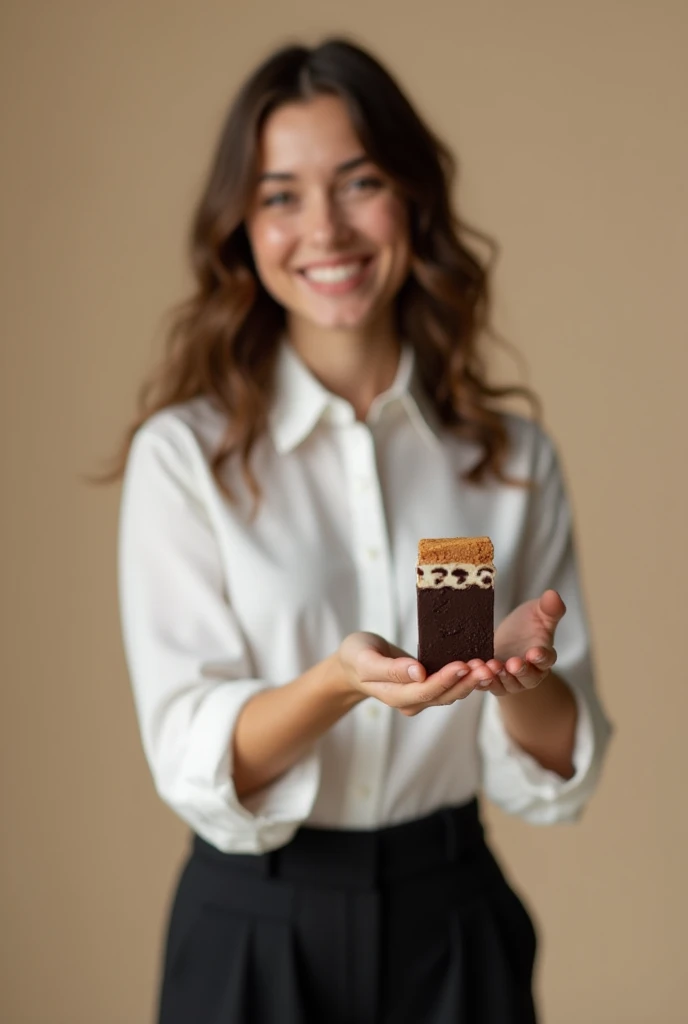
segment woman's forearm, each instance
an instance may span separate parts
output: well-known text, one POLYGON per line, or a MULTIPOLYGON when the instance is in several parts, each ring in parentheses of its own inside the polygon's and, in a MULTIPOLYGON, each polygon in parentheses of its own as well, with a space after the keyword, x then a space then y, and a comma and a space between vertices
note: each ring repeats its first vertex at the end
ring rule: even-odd
POLYGON ((505 727, 512 739, 544 767, 567 779, 574 775, 573 756, 577 718, 577 708, 575 698, 569 686, 552 671, 543 682, 533 689, 497 697, 505 727))
POLYGON ((298 761, 319 737, 365 697, 348 684, 338 656, 333 655, 313 667, 296 679, 284 685, 259 692, 247 701, 238 717, 233 738, 233 778, 237 795, 241 798, 267 785, 298 761))

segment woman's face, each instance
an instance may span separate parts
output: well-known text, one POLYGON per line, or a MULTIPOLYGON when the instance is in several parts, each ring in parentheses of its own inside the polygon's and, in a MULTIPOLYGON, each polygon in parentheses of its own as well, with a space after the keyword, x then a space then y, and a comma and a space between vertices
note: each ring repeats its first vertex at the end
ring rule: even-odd
POLYGON ((293 318, 301 318, 324 329, 353 329, 366 327, 387 313, 409 270, 410 248, 406 207, 387 176, 366 157, 342 100, 333 96, 319 96, 308 102, 285 104, 266 119, 258 152, 258 182, 246 223, 257 271, 265 287, 293 318))

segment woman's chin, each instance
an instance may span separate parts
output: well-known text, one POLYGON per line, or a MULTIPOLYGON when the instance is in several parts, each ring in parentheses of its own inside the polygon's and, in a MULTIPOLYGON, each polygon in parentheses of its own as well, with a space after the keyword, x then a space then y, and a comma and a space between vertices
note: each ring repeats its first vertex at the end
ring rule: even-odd
POLYGON ((324 330, 356 331, 366 329, 374 318, 372 309, 367 305, 363 308, 358 308, 323 310, 323 309, 303 311, 296 314, 297 318, 307 321, 311 326, 324 330))

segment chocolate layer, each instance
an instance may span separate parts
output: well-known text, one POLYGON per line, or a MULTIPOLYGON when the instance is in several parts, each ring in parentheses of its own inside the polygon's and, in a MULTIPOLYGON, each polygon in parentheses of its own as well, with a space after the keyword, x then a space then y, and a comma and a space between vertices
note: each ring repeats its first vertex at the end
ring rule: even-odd
POLYGON ((429 674, 436 672, 446 664, 457 660, 468 661, 476 657, 486 661, 494 657, 494 590, 471 586, 461 591, 450 587, 432 588, 421 588, 417 589, 419 638, 418 659, 429 674))

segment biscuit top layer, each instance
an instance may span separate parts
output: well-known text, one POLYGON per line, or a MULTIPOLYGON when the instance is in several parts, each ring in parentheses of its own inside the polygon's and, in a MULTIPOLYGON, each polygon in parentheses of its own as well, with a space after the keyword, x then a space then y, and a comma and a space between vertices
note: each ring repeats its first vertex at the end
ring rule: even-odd
POLYGON ((494 556, 494 550, 493 545, 489 537, 460 537, 455 538, 421 539, 418 544, 418 564, 433 564, 466 563, 478 565, 486 565, 492 563, 494 556))

